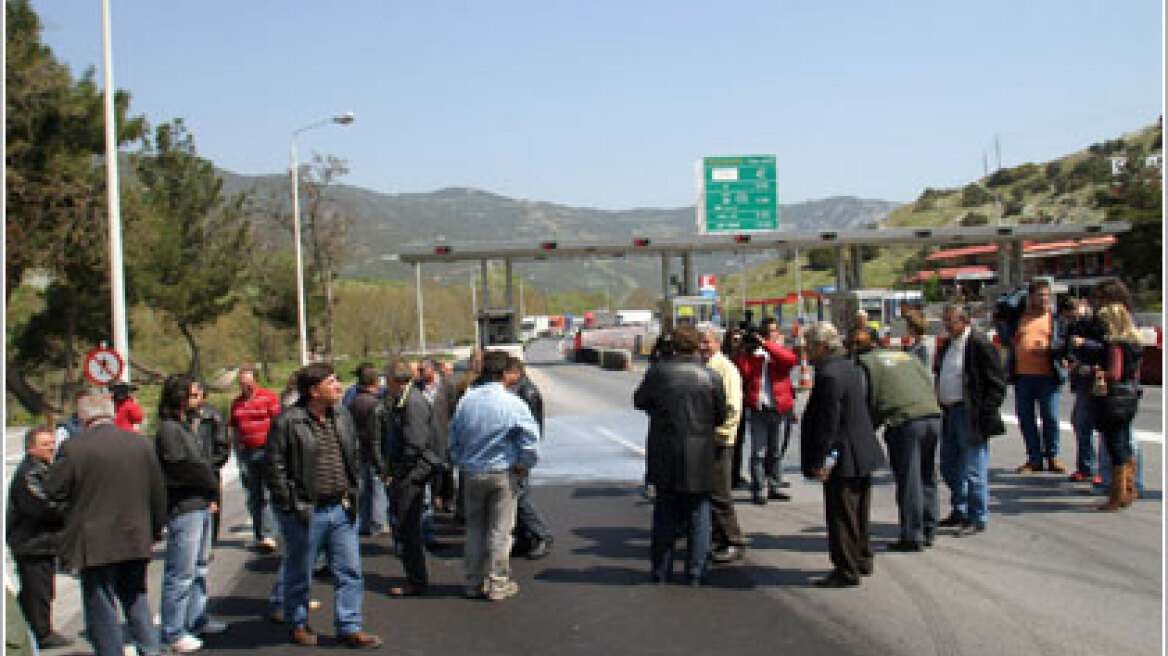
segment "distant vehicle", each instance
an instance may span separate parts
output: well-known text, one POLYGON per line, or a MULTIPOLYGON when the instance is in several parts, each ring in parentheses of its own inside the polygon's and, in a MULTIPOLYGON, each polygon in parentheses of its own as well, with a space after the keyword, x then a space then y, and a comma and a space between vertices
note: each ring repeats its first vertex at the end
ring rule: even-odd
POLYGON ((653 321, 653 310, 618 310, 616 313, 616 326, 649 326, 653 321))
POLYGON ((550 324, 549 317, 545 315, 533 315, 526 316, 521 320, 519 337, 521 342, 525 342, 548 333, 550 324))

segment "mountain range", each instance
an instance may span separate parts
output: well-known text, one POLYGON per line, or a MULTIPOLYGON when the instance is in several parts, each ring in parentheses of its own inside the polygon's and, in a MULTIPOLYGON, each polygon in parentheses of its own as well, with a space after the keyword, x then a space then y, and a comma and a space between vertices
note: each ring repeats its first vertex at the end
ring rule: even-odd
MULTIPOLYGON (((354 217, 349 241, 352 247, 342 275, 349 277, 411 279, 412 270, 385 257, 405 246, 434 243, 442 238, 450 242, 483 241, 535 242, 558 239, 619 241, 636 236, 654 237, 681 236, 696 233, 694 206, 660 209, 601 210, 512 198, 473 188, 451 187, 425 193, 388 194, 346 185, 333 185, 327 191, 330 202, 341 206, 354 217)), ((655 258, 633 258, 625 260, 520 263, 516 267, 533 285, 546 292, 605 288, 617 294, 638 287, 654 290, 660 286, 660 262, 655 258)), ((780 223, 788 230, 849 229, 879 223, 900 203, 852 197, 834 197, 780 206, 780 223)), ((226 194, 246 191, 287 211, 291 208, 287 176, 243 176, 220 170, 226 194)), ((465 282, 477 262, 427 267, 426 275, 441 283, 465 282)), ((717 273, 734 269, 724 255, 697 257, 695 265, 700 272, 717 273)), ((751 255, 751 262, 771 259, 776 255, 751 255)))

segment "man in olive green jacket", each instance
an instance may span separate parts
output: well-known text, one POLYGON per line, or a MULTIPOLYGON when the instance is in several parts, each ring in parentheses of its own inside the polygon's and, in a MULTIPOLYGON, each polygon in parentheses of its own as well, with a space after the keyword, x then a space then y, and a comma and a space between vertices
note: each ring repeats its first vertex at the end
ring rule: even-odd
POLYGON ((890 551, 917 552, 933 544, 939 513, 936 458, 941 429, 941 410, 935 396, 930 375, 918 358, 906 352, 874 348, 867 331, 857 330, 851 334, 853 351, 861 368, 866 373, 869 413, 874 427, 885 426, 884 435, 890 464, 896 483, 896 497, 899 514, 900 536, 898 541, 887 545, 890 551))

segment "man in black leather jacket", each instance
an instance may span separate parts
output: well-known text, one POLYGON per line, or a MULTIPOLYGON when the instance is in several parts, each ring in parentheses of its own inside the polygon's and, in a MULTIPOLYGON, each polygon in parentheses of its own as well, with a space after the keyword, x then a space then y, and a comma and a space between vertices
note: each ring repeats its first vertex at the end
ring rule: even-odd
POLYGON ((59 546, 64 525, 63 504, 49 500, 43 488, 55 453, 55 437, 52 430, 42 425, 28 429, 24 437, 26 455, 14 473, 9 490, 6 531, 7 543, 14 559, 21 587, 17 598, 22 611, 41 649, 65 646, 73 641, 53 631, 51 625, 51 604, 54 597, 55 556, 59 546))
POLYGON ((363 586, 356 522, 359 468, 356 431, 350 412, 340 403, 344 391, 328 363, 314 363, 302 368, 297 378, 299 398, 296 404, 285 409, 272 423, 266 442, 266 473, 272 505, 276 511, 285 543, 284 576, 284 618, 291 626, 291 641, 296 644, 310 646, 318 644, 317 635, 308 627, 308 605, 313 563, 323 549, 336 584, 335 620, 338 642, 353 648, 380 648, 381 638, 361 631, 363 586))
POLYGON ((711 513, 710 496, 714 488, 715 428, 724 422, 729 410, 721 382, 717 374, 703 365, 699 356, 700 334, 691 326, 682 326, 673 331, 674 356, 653 365, 634 394, 634 406, 649 415, 650 423, 647 445, 647 482, 655 486, 651 544, 651 582, 664 582, 670 577, 676 538, 682 526, 688 526, 687 583, 701 586, 711 541, 711 513))
MULTIPOLYGON (((514 531, 516 538, 516 549, 512 553, 525 552, 527 558, 533 560, 546 557, 550 553, 554 538, 552 532, 535 506, 532 499, 529 477, 521 477, 518 481, 517 496, 517 519, 514 531)), ((509 357, 504 383, 526 403, 539 426, 541 441, 544 436, 544 413, 542 397, 538 389, 526 374, 522 361, 514 357, 509 357)))

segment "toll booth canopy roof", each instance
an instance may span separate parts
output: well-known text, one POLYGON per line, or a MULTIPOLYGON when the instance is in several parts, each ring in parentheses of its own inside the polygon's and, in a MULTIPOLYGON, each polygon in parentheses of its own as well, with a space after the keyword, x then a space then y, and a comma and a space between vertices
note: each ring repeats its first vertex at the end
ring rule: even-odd
POLYGON ((572 241, 560 240, 536 242, 441 242, 403 247, 397 255, 402 262, 409 264, 482 260, 538 260, 640 255, 680 254, 690 252, 789 250, 794 249, 809 250, 842 246, 872 246, 981 245, 992 243, 1070 239, 1125 233, 1131 226, 1123 222, 1105 222, 1094 224, 1021 225, 964 227, 914 227, 812 232, 778 231, 736 234, 696 235, 673 237, 634 237, 621 241, 572 241))

